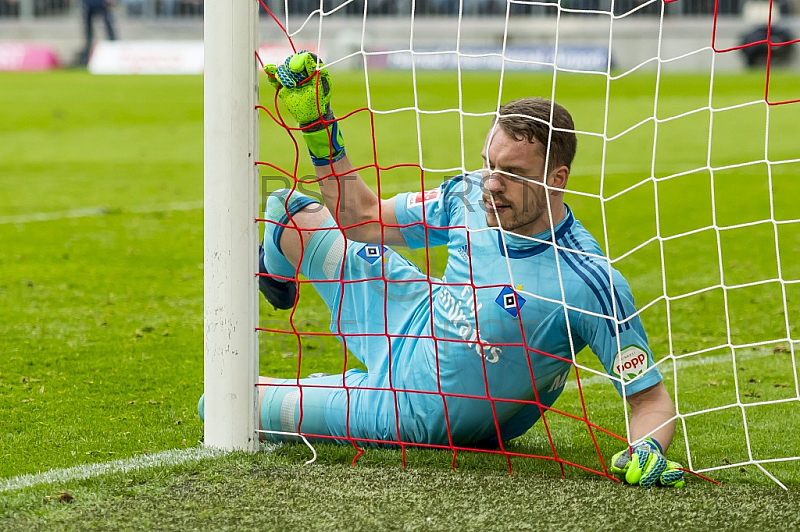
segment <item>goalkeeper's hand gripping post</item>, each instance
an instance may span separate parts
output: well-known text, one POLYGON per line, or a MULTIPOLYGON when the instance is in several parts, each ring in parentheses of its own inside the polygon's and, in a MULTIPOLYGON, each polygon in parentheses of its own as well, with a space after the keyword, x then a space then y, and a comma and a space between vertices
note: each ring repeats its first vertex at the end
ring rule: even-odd
POLYGON ((308 51, 302 51, 289 56, 282 65, 267 64, 264 68, 270 83, 275 89, 286 107, 298 123, 302 131, 304 140, 309 149, 312 161, 315 166, 329 165, 345 156, 344 141, 330 105, 332 86, 330 74, 316 54, 308 51))
POLYGON ((658 442, 651 438, 644 438, 633 443, 613 456, 610 471, 625 483, 644 487, 659 486, 680 488, 685 485, 684 472, 680 464, 666 459, 658 442))

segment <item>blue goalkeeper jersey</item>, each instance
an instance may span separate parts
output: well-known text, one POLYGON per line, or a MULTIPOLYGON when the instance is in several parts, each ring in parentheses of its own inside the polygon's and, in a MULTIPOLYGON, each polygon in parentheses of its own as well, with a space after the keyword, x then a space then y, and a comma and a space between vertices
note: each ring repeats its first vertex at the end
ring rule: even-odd
MULTIPOLYGON (((587 346, 596 354, 618 391, 630 395, 661 382, 628 282, 606 260, 597 242, 566 207, 566 216, 555 228, 555 248, 550 230, 526 239, 487 225, 482 197, 480 172, 452 178, 433 190, 398 195, 395 200, 396 217, 409 248, 447 246, 448 260, 443 279, 431 279, 431 295, 407 316, 403 328, 433 338, 414 341, 411 368, 394 372, 397 387, 435 391, 444 397, 449 419, 426 427, 428 441, 448 441, 447 429, 469 441, 507 440, 524 432, 561 393, 570 373, 575 355, 587 346)), ((408 404, 422 415, 431 408, 431 397, 420 394, 408 404)))

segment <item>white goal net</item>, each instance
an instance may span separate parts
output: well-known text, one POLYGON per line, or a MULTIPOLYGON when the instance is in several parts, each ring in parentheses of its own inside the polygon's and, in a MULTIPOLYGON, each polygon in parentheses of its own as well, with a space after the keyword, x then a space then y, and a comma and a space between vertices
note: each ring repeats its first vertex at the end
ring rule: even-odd
MULTIPOLYGON (((405 191, 423 192, 437 187, 447 178, 480 169, 483 138, 503 103, 522 96, 542 96, 566 106, 575 120, 578 148, 564 200, 599 243, 612 265, 628 279, 655 359, 677 410, 677 430, 669 455, 690 470, 716 478, 791 479, 800 458, 800 376, 797 351, 800 344, 800 183, 800 151, 796 139, 800 117, 798 77, 781 67, 792 60, 793 37, 782 34, 777 14, 761 23, 748 21, 722 1, 712 10, 695 2, 588 0, 534 1, 428 0, 309 1, 261 3, 259 61, 279 63, 293 50, 312 49, 324 59, 334 79, 333 106, 347 141, 348 154, 370 186, 385 199, 405 191), (758 27, 768 28, 762 42, 744 37, 758 27)), ((628 438, 629 414, 608 375, 588 349, 574 355, 574 367, 563 396, 516 446, 502 448, 501 453, 515 458, 538 457, 607 475, 604 465, 621 443, 609 433, 628 438)), ((292 368, 284 379, 332 369, 328 356, 338 357, 339 371, 353 359, 329 330, 329 316, 309 285, 301 282, 298 308, 281 315, 262 304, 260 335, 261 373, 292 368)), ((261 75, 260 166, 262 196, 285 186, 312 194, 316 183, 305 149, 281 126, 274 93, 261 75)), ((433 247, 403 254, 433 278, 441 279, 447 251, 433 247)), ((522 287, 517 293, 527 300, 541 296, 522 287)), ((621 326, 629 319, 609 313, 621 326)))

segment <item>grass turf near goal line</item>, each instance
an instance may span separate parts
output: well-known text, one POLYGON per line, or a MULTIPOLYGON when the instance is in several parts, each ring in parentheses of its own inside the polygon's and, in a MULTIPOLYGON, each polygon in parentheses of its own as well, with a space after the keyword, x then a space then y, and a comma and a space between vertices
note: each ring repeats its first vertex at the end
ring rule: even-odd
POLYGON ((443 453, 412 451, 421 462, 404 469, 397 467, 392 451, 377 451, 357 467, 351 467, 342 447, 325 449, 326 461, 309 466, 300 465, 305 454, 295 445, 285 445, 257 455, 238 453, 175 465, 125 471, 79 481, 42 485, 0 496, 0 522, 6 531, 41 529, 66 530, 240 530, 247 528, 322 530, 634 530, 646 524, 682 528, 737 530, 765 527, 775 530, 796 530, 800 525, 800 515, 796 511, 800 498, 796 489, 786 493, 771 486, 714 485, 709 483, 693 483, 684 490, 644 490, 621 486, 596 477, 560 479, 543 472, 509 475, 491 463, 468 463, 458 470, 432 465, 443 453))
MULTIPOLYGON (((0 226, 4 244, 0 250, 0 412, 0 476, 5 477, 130 457, 143 453, 195 446, 203 431, 194 409, 202 388, 202 211, 172 208, 198 201, 202 194, 202 78, 136 78, 94 77, 77 71, 33 75, 0 75, 4 119, 0 126, 0 211, 4 217, 18 217, 0 226), (86 216, 53 216, 84 209, 86 216)), ((77 490, 75 509, 104 498, 136 504, 137 490, 126 492, 126 475, 86 480, 84 493, 69 485, 0 494, 0 503, 11 513, 31 516, 57 508, 41 500, 60 488, 77 490)), ((795 376, 787 372, 787 364, 767 364, 753 352, 753 361, 740 366, 739 393, 755 401, 788 392, 795 376)), ((705 366, 694 367, 685 398, 703 409, 729 403, 736 392, 731 365, 720 364, 716 376, 705 366)), ((735 463, 743 454, 741 427, 730 437, 730 419, 720 414, 697 428, 707 433, 703 459, 705 467, 735 463)), ((608 488, 571 470, 564 481, 556 470, 515 464, 514 479, 565 487, 563 502, 574 486, 588 481, 601 500, 634 493, 606 480, 608 488)), ((750 465, 711 475, 726 482, 723 488, 759 505, 758 497, 770 492, 775 501, 791 501, 750 465)), ((352 471, 340 475, 342 493, 364 489, 357 472, 391 480, 404 474, 392 451, 368 451, 352 471)), ((776 412, 760 437, 787 454, 797 454, 800 416, 795 411, 776 412)), ((772 110, 770 152, 779 159, 797 150, 792 130, 800 120, 797 105, 772 110)), ((270 468, 316 474, 298 465, 308 459, 306 448, 287 446, 269 457, 252 457, 255 477, 269 477, 270 468)), ((580 83, 565 84, 561 94, 588 130, 604 104, 580 83)), ((706 161, 687 134, 694 120, 688 116, 684 128, 664 134, 678 145, 664 164, 677 170, 706 161)), ((296 374, 296 354, 281 348, 281 342, 263 337, 261 373, 284 376, 296 374)), ((707 76, 681 75, 663 81, 677 88, 672 105, 707 105, 707 76)), ((764 78, 750 74, 715 80, 722 97, 739 101, 757 99, 764 78)), ((759 204, 749 201, 762 193, 746 167, 735 173, 730 212, 746 214, 759 204)), ((619 433, 619 399, 609 385, 592 385, 594 416, 619 433)), ((470 475, 465 464, 457 474, 449 470, 450 453, 411 454, 410 469, 432 477, 470 475)), ((797 213, 797 163, 772 168, 786 192, 776 197, 776 213, 797 213)), ((305 352, 304 368, 315 371, 340 370, 340 348, 320 340, 305 352)), ((698 319, 690 330, 676 331, 677 352, 715 342, 719 323, 698 319)), ((592 192, 599 145, 587 142, 580 146, 572 184, 592 192)), ((619 87, 630 112, 652 107, 652 79, 645 77, 619 87)), ((637 298, 649 298, 661 281, 634 259, 624 266, 638 273, 630 279, 637 298)), ((353 450, 325 446, 317 467, 348 472, 353 450)), ((180 483, 165 468, 143 474, 140 490, 158 493, 180 483)), ((769 294, 752 294, 754 303, 765 310, 747 327, 770 330, 780 309, 770 302, 769 294)), ((363 106, 363 95, 347 91, 361 81, 339 76, 337 106, 363 106)), ((427 97, 441 103, 451 96, 453 85, 419 76, 427 97)), ((599 227, 599 209, 576 196, 569 201, 593 232, 599 227)), ((758 248, 739 253, 739 266, 743 272, 767 268, 766 255, 758 248)), ((238 470, 222 460, 197 473, 224 485, 238 470)), ((800 484, 796 462, 767 466, 794 492, 800 484)), ((295 319, 326 321, 320 301, 306 295, 295 319)), ((620 159, 613 168, 623 188, 637 175, 640 161, 620 159)), ((720 160, 762 154, 765 147, 738 143, 729 152, 715 151, 720 160)), ((509 98, 530 91, 531 76, 506 77, 509 98)), ((361 136, 357 122, 346 130, 352 157, 365 159, 369 154, 354 141, 361 136)), ((493 479, 507 479, 505 464, 489 462, 478 475, 493 479)), ((423 131, 425 138, 446 139, 451 126, 433 123, 423 131)), ((709 302, 696 300, 685 304, 685 316, 705 316, 709 302)), ((583 453, 584 443, 568 439, 573 428, 563 426, 565 452, 583 453)), ((707 500, 719 493, 698 480, 688 487, 707 500)), ((370 79, 373 87, 397 86, 397 80, 390 73, 370 79)), ((404 190, 404 177, 388 175, 387 193, 404 190)), ((484 79, 466 76, 465 89, 478 94, 484 79)), ((652 340, 666 346, 665 332, 647 324, 652 340)), ((402 131, 405 123, 389 121, 376 132, 402 131)), ((262 304, 262 320, 286 319, 262 304)), ((798 279, 797 264, 786 262, 783 275, 798 279)), ((800 323, 800 305, 789 307, 791 323, 800 323)), ((415 145, 397 150, 397 158, 415 154, 415 145)), ((269 481, 252 479, 254 492, 262 492, 269 481)), ((636 118, 619 113, 620 129, 636 118)), ((572 400, 567 392, 556 405, 566 409, 572 400)), ((786 82, 798 85, 797 74, 783 74, 786 82)), ((302 500, 305 495, 288 490, 289 500, 302 500)), ((534 430, 525 442, 535 446, 539 437, 534 430)), ((672 192, 679 198, 696 189, 684 188, 672 192)), ((448 166, 444 159, 431 161, 430 166, 448 166)), ((313 492, 336 501, 344 496, 313 492)), ((747 120, 747 112, 735 111, 736 119, 747 120)), ((385 91, 381 105, 394 105, 385 91)), ((154 508, 150 516, 157 522, 162 513, 154 508)), ((638 497, 690 497, 658 494, 638 497)), ((334 508, 327 498, 320 508, 334 508)), ((443 144, 441 158, 451 150, 443 144)), ((181 474, 192 475, 188 464, 181 474)), ((711 503, 703 511, 716 512, 711 503)))

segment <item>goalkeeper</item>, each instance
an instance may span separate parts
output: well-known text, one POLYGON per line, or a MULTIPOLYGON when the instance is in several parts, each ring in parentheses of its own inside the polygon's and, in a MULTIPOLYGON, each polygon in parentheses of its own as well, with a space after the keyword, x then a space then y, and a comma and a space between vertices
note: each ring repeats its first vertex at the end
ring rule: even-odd
POLYGON ((272 86, 300 126, 315 168, 324 205, 295 191, 282 190, 268 197, 262 257, 261 291, 276 308, 292 308, 296 301, 296 269, 310 280, 332 312, 332 330, 369 371, 351 370, 342 375, 289 380, 262 377, 260 391, 260 417, 262 430, 328 436, 339 442, 389 443, 398 441, 443 446, 491 447, 524 434, 564 390, 574 354, 590 346, 631 408, 630 434, 634 442, 612 458, 611 470, 630 484, 683 486, 681 466, 663 457, 673 438, 675 411, 652 356, 628 283, 607 261, 595 239, 581 225, 563 199, 577 143, 572 117, 562 106, 540 98, 522 98, 502 106, 485 139, 482 170, 452 178, 431 191, 402 193, 391 199, 379 199, 361 179, 346 155, 343 135, 330 105, 333 86, 329 73, 311 52, 301 52, 265 69, 272 86), (447 246, 449 256, 443 280, 431 279, 389 246, 426 247, 447 246))

